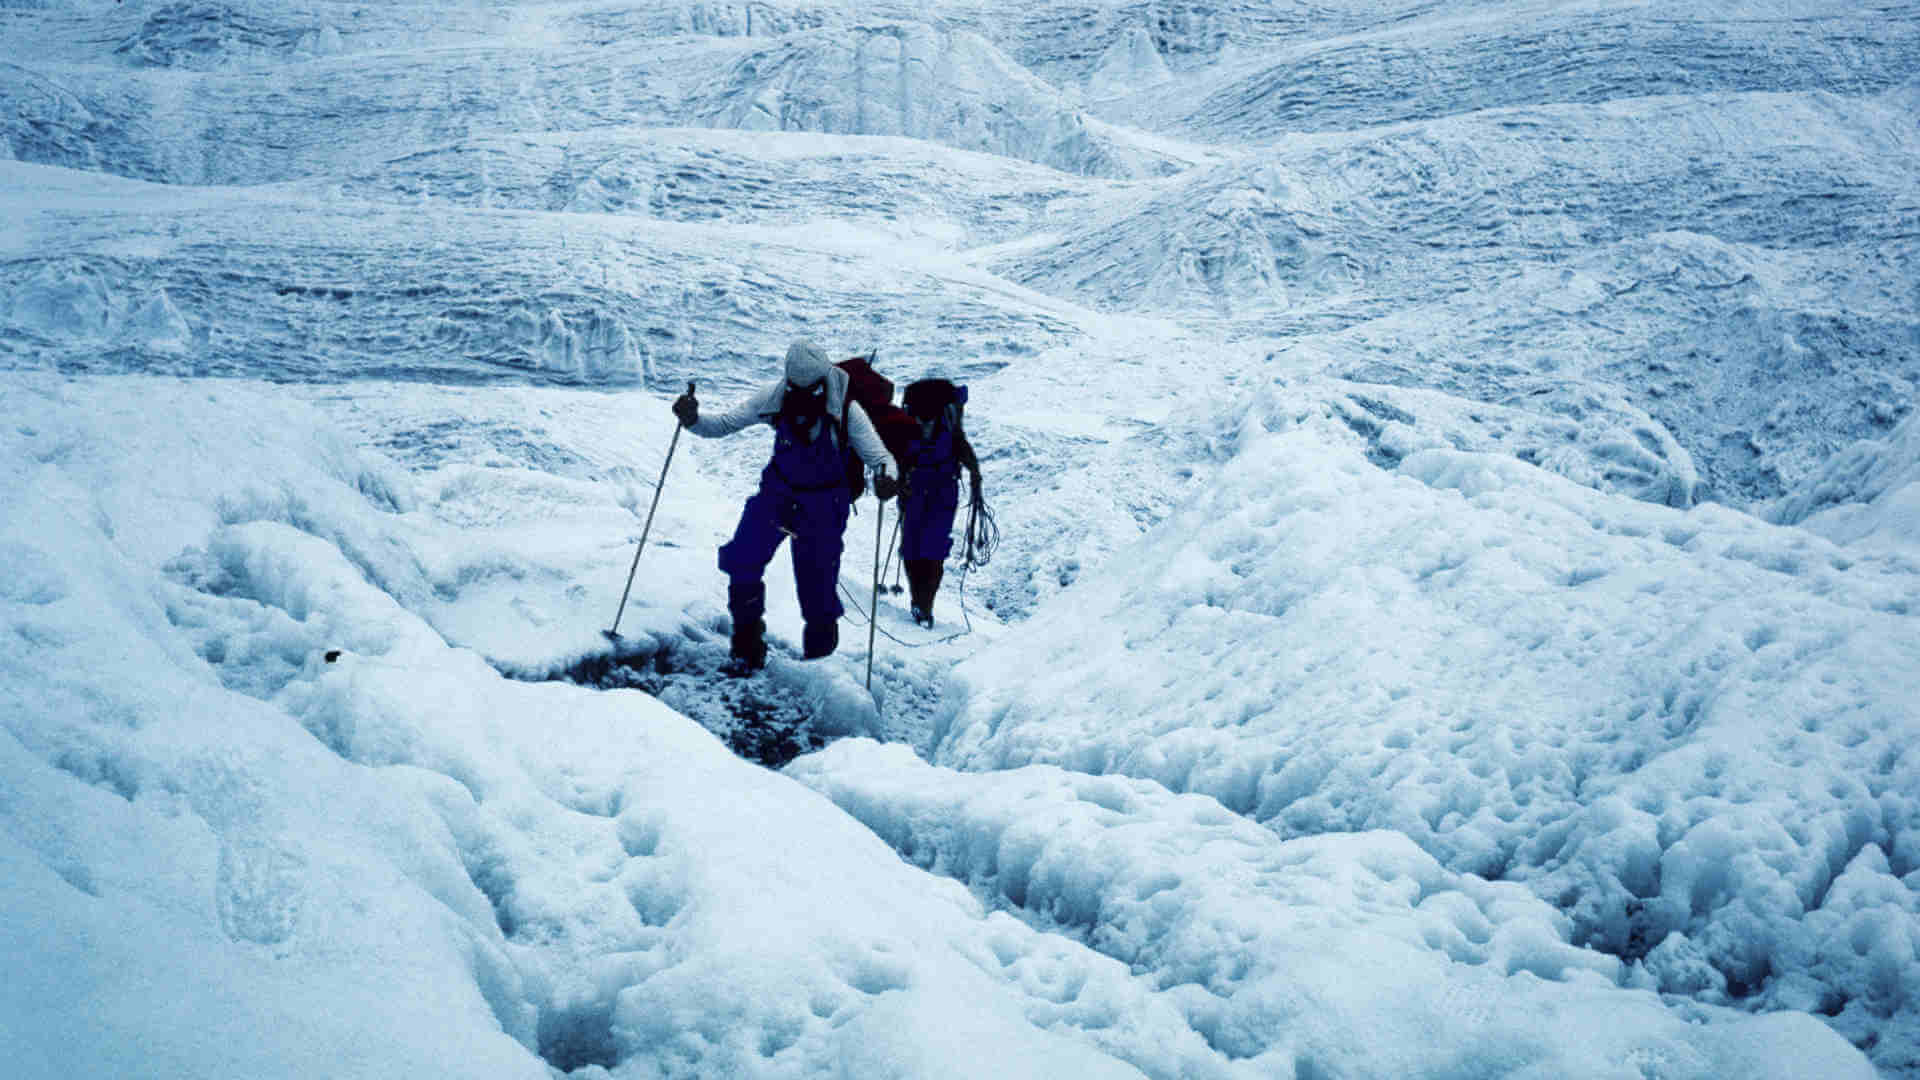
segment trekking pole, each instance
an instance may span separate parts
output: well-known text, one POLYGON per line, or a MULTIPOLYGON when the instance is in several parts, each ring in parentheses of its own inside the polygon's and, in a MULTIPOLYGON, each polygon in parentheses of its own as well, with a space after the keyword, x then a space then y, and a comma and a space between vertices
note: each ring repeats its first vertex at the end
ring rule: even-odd
MULTIPOLYGON (((641 555, 647 539, 681 430, 683 426, 676 417, 675 427, 650 506, 641 537, 637 546, 612 628, 602 632, 610 642, 619 642, 618 628, 630 591, 641 555)), ((691 379, 687 386, 687 395, 692 396, 695 391, 695 384, 691 379)))
POLYGON ((893 574, 894 580, 887 590, 892 594, 898 594, 901 590, 898 582, 901 564, 896 564, 895 555, 899 553, 898 540, 904 515, 897 514, 895 528, 888 542, 886 559, 883 565, 881 575, 882 579, 889 573, 893 574))
MULTIPOLYGON (((882 501, 876 514, 876 542, 873 587, 869 611, 869 651, 866 676, 866 689, 870 693, 878 615, 877 599, 879 590, 881 548, 886 504, 882 501)), ((879 475, 884 477, 885 472, 883 467, 879 475)))

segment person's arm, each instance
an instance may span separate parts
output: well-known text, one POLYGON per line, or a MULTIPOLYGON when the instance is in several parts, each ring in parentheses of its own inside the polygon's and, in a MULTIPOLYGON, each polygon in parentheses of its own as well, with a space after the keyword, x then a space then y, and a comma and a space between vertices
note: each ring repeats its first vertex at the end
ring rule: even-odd
POLYGON ((973 448, 963 432, 956 429, 955 436, 955 453, 957 461, 977 478, 979 474, 979 465, 977 457, 973 448))
POLYGON ((970 474, 970 482, 971 492, 977 497, 981 488, 981 474, 977 454, 962 430, 955 429, 955 458, 970 474))
POLYGON ((897 481, 903 476, 904 472, 888 450, 864 408, 857 402, 849 402, 847 408, 848 437, 855 451, 870 470, 884 470, 897 481))
POLYGON ((743 399, 724 411, 714 414, 696 412, 696 419, 685 425, 693 434, 708 438, 723 437, 764 421, 766 416, 778 410, 783 384, 776 383, 743 399))

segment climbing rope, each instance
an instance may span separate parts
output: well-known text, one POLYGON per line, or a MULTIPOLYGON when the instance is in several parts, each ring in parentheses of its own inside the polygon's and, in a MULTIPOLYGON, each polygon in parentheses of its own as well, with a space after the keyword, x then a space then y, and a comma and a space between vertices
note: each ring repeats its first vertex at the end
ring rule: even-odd
POLYGON ((968 568, 963 566, 959 586, 959 602, 963 614, 964 628, 942 637, 920 642, 907 641, 876 625, 871 614, 858 604, 856 599, 842 582, 839 587, 844 603, 860 615, 857 620, 843 614, 842 618, 848 618, 855 626, 868 626, 901 647, 915 649, 944 644, 973 633, 970 616, 966 606, 965 589, 968 568))
POLYGON ((986 567, 1000 543, 1000 530, 982 494, 976 488, 970 497, 968 517, 964 533, 963 562, 967 568, 986 567))
MULTIPOLYGON (((921 648, 948 643, 973 633, 973 629, 966 601, 966 584, 971 569, 987 566, 1000 543, 1000 530, 983 496, 976 492, 970 498, 967 522, 965 527, 962 564, 958 593, 964 628, 942 637, 922 642, 906 641, 877 626, 874 615, 863 608, 843 583, 837 585, 845 604, 860 615, 858 620, 851 620, 855 626, 867 626, 903 648, 921 648)), ((894 536, 897 542, 899 527, 897 518, 894 536)), ((887 565, 892 565, 893 553, 889 552, 887 565)))

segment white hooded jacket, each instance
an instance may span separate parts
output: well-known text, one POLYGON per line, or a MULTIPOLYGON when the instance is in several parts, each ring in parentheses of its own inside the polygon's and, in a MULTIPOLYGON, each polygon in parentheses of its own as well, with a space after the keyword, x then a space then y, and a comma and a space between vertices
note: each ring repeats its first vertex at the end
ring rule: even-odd
POLYGON ((825 377, 828 391, 826 407, 828 417, 836 423, 844 410, 848 440, 870 471, 884 469, 897 479, 903 471, 887 449, 867 413, 857 401, 848 402, 850 378, 845 371, 832 364, 818 347, 805 339, 793 341, 786 355, 785 372, 781 379, 715 415, 702 414, 689 429, 696 435, 709 438, 726 436, 758 423, 770 423, 780 411, 788 383, 805 386, 825 377))

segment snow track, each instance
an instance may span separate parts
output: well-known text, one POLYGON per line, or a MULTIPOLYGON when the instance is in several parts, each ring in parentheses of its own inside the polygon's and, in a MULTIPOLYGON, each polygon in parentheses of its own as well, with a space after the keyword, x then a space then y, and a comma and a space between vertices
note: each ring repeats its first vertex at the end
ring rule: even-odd
POLYGON ((1920 10, 1910 3, 1330 2, 445 2, 0 0, 0 832, 0 1054, 19 1075, 672 1077, 1651 1078, 1920 1076, 1920 637, 1920 248, 1920 10), (845 538, 841 650, 820 662, 790 657, 801 624, 784 559, 768 568, 770 668, 725 680, 725 582, 713 560, 766 459, 767 435, 678 440, 667 403, 691 381, 711 409, 767 383, 796 336, 841 356, 877 348, 888 377, 959 379, 1003 544, 990 566, 948 577, 931 635, 882 595, 874 657, 865 644, 879 514, 867 499, 845 538))

